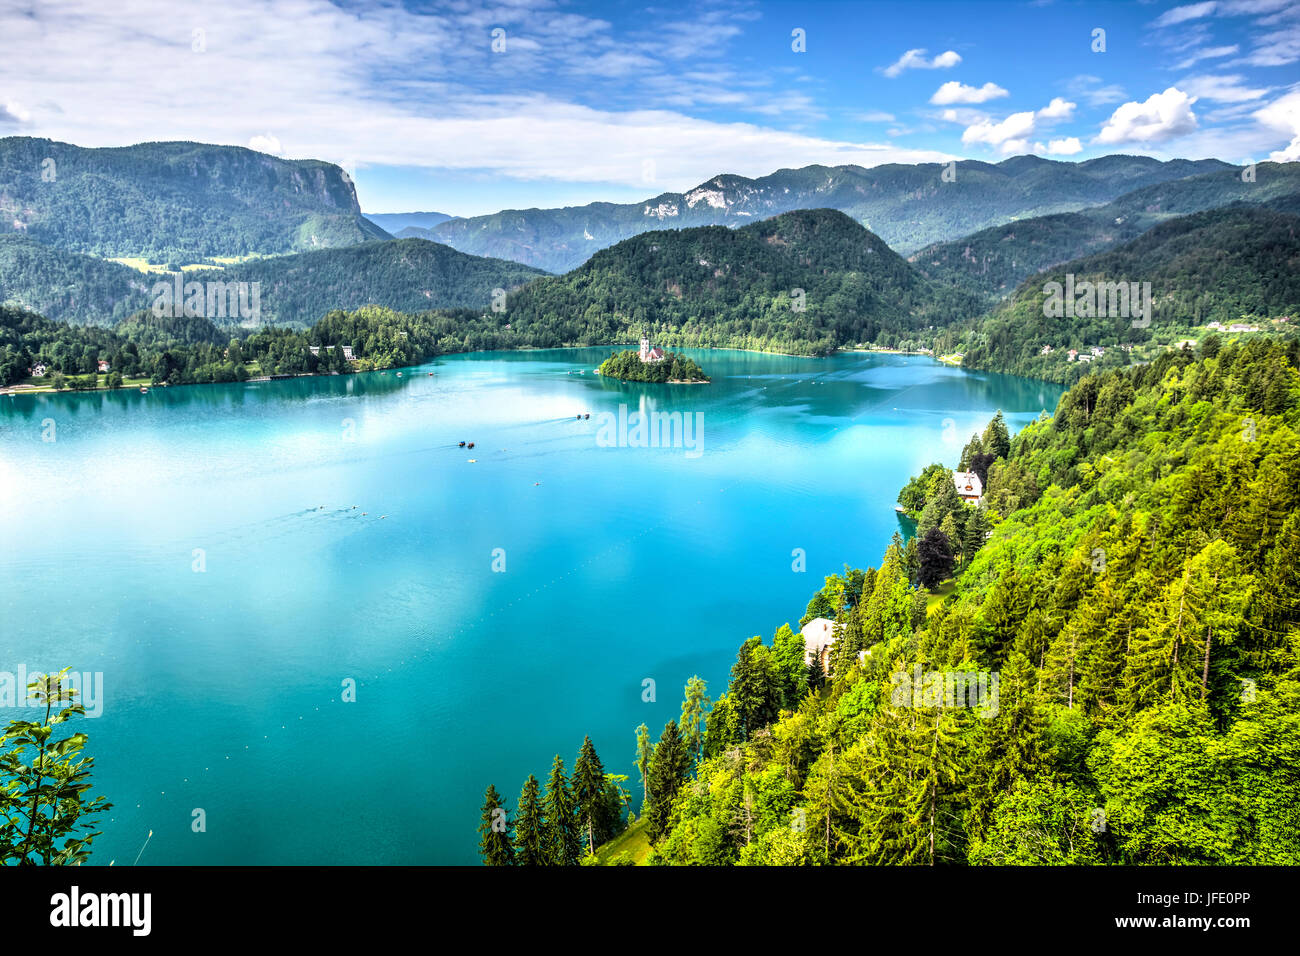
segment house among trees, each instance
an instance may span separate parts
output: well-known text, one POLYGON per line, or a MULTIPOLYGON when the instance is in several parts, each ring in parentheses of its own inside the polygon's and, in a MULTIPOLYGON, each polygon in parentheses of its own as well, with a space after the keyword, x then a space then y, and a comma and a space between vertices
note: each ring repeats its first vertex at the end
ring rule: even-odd
POLYGON ((110 363, 104 359, 98 359, 97 364, 99 374, 110 372, 110 363))
POLYGON ((979 476, 973 471, 953 471, 952 476, 955 487, 959 496, 963 501, 978 504, 982 496, 982 482, 979 476))
MULTIPOLYGON (((353 347, 349 345, 341 345, 340 347, 346 361, 354 361, 353 347)), ((322 346, 309 346, 312 356, 319 356, 322 346)), ((324 347, 327 352, 331 351, 336 347, 332 345, 324 347)))
POLYGON ((665 354, 663 350, 657 347, 652 347, 648 337, 643 336, 640 341, 640 360, 644 363, 652 363, 661 361, 665 358, 665 354))
POLYGON ((44 377, 48 367, 42 363, 37 363, 29 369, 29 377, 36 378, 44 377))
POLYGON ((826 618, 815 618, 804 625, 801 631, 805 644, 805 665, 810 667, 815 659, 819 661, 823 674, 829 670, 828 664, 829 649, 835 640, 834 630, 835 622, 826 618))

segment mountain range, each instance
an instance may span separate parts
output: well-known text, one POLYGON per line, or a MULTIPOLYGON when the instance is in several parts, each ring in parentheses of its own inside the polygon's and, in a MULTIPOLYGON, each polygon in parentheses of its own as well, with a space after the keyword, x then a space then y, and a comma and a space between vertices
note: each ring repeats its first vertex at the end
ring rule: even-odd
POLYGON ((602 248, 647 231, 706 225, 741 225, 794 209, 831 208, 847 213, 883 239, 894 250, 907 255, 927 245, 956 238, 1016 219, 1072 211, 1108 202, 1132 190, 1196 174, 1231 168, 1218 160, 1160 162, 1149 157, 1113 155, 1074 164, 1023 155, 992 164, 971 160, 945 165, 817 166, 781 170, 757 179, 722 174, 684 193, 669 192, 632 204, 599 203, 556 209, 506 210, 489 215, 455 219, 436 225, 423 236, 472 254, 511 259, 557 273, 575 268, 602 248))
POLYGON ((413 236, 412 233, 426 231, 455 217, 439 212, 414 212, 408 213, 374 214, 370 213, 364 214, 366 219, 398 238, 416 237, 427 238, 427 236, 413 236))

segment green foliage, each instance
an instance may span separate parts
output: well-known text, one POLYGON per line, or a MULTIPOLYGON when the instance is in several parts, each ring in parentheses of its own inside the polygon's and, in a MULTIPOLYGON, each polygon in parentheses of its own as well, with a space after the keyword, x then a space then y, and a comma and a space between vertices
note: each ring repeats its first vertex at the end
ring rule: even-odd
POLYGON ((480 854, 486 866, 499 866, 512 865, 514 861, 514 851, 503 801, 494 786, 489 785, 486 791, 479 830, 480 836, 480 854))
MULTIPOLYGON (((1064 395, 1055 415, 1024 428, 990 469, 991 492, 1007 509, 967 510, 993 529, 966 554, 951 597, 919 616, 899 542, 891 544, 878 571, 864 573, 855 608, 845 599, 846 577, 832 576, 813 603, 837 617, 837 640, 847 640, 854 615, 867 654, 817 691, 790 700, 772 674, 790 641, 785 632, 769 648, 755 637, 741 647, 730 685, 708 716, 704 758, 665 810, 661 799, 655 862, 677 864, 1295 864, 1300 862, 1300 571, 1300 343, 1257 339, 1223 344, 1209 357, 1170 352, 1149 365, 1089 377, 1064 395), (897 676, 915 669, 934 674, 982 674, 995 689, 992 708, 898 693, 897 676)), ((996 426, 979 439, 999 443, 996 426)))
POLYGON ((0 864, 80 865, 88 860, 91 842, 99 833, 95 819, 113 806, 102 796, 90 797, 90 778, 95 758, 82 755, 88 736, 84 733, 58 734, 61 725, 86 712, 75 700, 76 692, 66 686, 67 669, 56 674, 37 677, 24 691, 45 710, 42 720, 11 720, 0 735, 0 864))
POLYGON ((672 353, 666 353, 661 361, 643 363, 637 350, 627 350, 620 353, 613 354, 596 369, 599 374, 628 381, 663 383, 668 382, 708 382, 709 378, 694 360, 672 353))

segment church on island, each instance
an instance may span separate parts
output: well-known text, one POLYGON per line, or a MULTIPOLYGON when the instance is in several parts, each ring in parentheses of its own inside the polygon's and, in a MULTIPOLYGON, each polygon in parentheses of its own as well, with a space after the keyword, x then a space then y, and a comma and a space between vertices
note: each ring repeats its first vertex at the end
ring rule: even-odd
POLYGON ((640 351, 639 356, 642 363, 652 363, 663 361, 665 357, 664 351, 657 347, 652 347, 649 338, 643 335, 640 341, 640 351))

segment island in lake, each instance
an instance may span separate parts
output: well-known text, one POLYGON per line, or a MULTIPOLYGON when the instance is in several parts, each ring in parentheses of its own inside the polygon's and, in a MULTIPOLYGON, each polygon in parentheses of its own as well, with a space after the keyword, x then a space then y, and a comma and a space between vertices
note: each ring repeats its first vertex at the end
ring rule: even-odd
POLYGON ((710 380, 701 367, 691 359, 652 346, 648 337, 642 337, 639 351, 629 350, 609 356, 596 370, 598 374, 617 378, 624 381, 650 382, 680 384, 707 384, 710 380))

